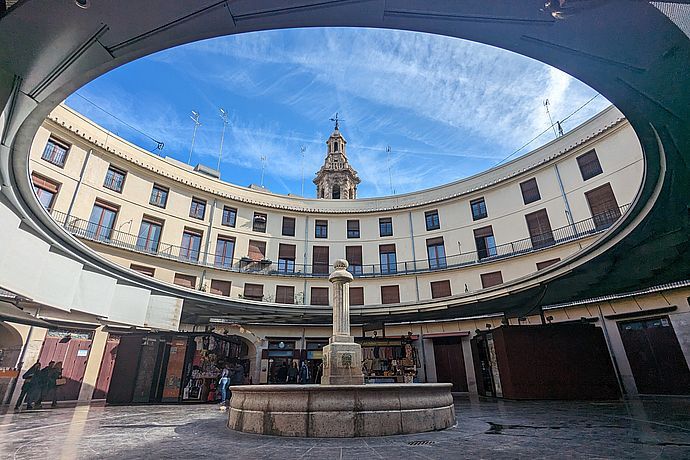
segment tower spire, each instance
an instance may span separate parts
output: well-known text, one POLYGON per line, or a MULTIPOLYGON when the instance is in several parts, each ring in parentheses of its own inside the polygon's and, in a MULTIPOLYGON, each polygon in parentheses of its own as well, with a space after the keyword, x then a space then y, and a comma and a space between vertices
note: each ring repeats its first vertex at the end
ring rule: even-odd
POLYGON ((339 122, 342 120, 339 118, 339 114, 337 111, 334 118, 330 118, 330 122, 331 121, 335 123, 335 127, 334 130, 337 131, 339 130, 339 122))

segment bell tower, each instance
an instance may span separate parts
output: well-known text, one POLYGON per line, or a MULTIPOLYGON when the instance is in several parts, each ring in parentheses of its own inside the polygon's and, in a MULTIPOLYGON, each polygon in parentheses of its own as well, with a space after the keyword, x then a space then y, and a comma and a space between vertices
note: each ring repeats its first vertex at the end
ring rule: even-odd
POLYGON ((357 194, 357 186, 361 181, 356 172, 349 163, 346 154, 346 141, 339 130, 339 122, 341 121, 336 113, 336 117, 330 120, 335 122, 335 129, 326 142, 327 148, 327 153, 324 164, 317 173, 313 182, 316 186, 317 198, 332 199, 355 199, 357 194))

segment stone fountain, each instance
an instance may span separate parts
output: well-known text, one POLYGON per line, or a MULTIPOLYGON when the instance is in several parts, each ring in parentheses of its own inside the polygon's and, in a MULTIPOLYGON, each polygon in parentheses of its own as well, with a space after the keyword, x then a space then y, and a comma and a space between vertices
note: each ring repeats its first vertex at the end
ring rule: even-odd
POLYGON ((348 262, 339 258, 334 264, 334 270, 328 278, 332 284, 333 334, 323 352, 323 375, 320 385, 267 385, 233 386, 228 418, 228 428, 243 432, 283 436, 314 437, 355 437, 406 434, 445 429, 456 423, 450 383, 422 384, 364 384, 361 346, 355 342, 350 330, 349 284, 354 278, 347 270, 348 262))

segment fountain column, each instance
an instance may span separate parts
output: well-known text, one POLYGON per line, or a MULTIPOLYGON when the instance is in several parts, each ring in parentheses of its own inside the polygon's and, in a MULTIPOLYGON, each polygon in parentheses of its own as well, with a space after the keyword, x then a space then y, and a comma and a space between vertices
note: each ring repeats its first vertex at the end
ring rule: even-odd
POLYGON ((353 276, 347 269, 349 265, 345 259, 337 259, 334 264, 334 271, 329 275, 329 280, 332 284, 333 332, 328 344, 323 349, 323 375, 320 384, 327 385, 364 385, 364 378, 361 365, 362 361, 361 346, 355 342, 350 330, 350 320, 349 283, 353 280, 353 276))

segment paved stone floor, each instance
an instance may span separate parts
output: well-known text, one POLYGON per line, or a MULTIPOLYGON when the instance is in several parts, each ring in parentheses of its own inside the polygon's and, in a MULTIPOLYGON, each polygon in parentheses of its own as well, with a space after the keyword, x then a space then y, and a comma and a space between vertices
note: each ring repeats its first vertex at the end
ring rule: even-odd
POLYGON ((0 458, 23 459, 111 458, 115 459, 160 458, 192 459, 197 458, 278 459, 308 458, 329 459, 359 459, 404 458, 449 460, 463 458, 667 458, 690 459, 690 399, 672 399, 668 398, 623 403, 476 401, 456 400, 458 424, 447 431, 404 436, 350 439, 308 439, 267 437, 233 432, 225 427, 226 415, 215 406, 207 405, 183 406, 179 405, 118 407, 89 406, 0 414, 0 458))

